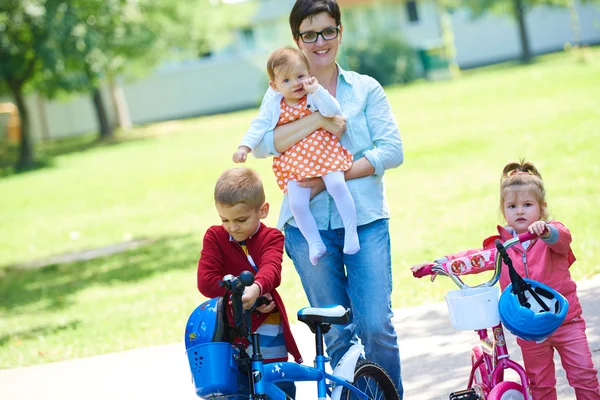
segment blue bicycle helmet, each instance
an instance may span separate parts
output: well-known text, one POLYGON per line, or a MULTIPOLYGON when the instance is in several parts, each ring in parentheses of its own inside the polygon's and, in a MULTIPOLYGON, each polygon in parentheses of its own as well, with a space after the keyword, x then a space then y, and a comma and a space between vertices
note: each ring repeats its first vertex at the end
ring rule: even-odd
POLYGON ((524 283, 530 284, 532 288, 524 291, 525 301, 523 306, 517 295, 512 292, 513 284, 506 287, 501 296, 499 302, 499 312, 502 323, 510 332, 521 339, 535 341, 542 341, 552 334, 563 322, 566 316, 568 309, 568 302, 565 297, 555 290, 544 284, 530 279, 523 278, 524 283), (540 304, 535 297, 541 300, 545 305, 540 304), (537 296, 532 294, 531 289, 535 292, 537 296), (547 312, 544 308, 548 308, 547 312))
POLYGON ((224 332, 223 300, 222 296, 206 301, 197 307, 191 314, 186 325, 185 338, 184 337, 186 350, 203 343, 215 342, 222 341, 223 332, 224 332))

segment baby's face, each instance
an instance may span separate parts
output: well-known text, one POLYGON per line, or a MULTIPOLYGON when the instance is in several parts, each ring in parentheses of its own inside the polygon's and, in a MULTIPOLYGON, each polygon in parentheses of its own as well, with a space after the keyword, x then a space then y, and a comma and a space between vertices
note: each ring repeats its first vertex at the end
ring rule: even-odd
POLYGON ((286 100, 297 101, 303 98, 307 93, 303 86, 305 80, 310 76, 309 73, 308 66, 301 60, 298 58, 291 61, 286 65, 276 68, 274 75, 273 88, 279 92, 286 100))

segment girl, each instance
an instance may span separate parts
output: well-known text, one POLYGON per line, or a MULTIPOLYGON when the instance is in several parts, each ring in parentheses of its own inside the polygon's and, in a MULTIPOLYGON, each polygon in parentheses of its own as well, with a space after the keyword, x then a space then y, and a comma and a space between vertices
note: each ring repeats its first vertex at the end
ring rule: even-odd
MULTIPOLYGON (((318 177, 323 178, 327 191, 333 198, 344 225, 345 232, 344 243, 344 254, 356 254, 360 249, 356 226, 356 211, 354 202, 345 181, 344 174, 352 165, 352 154, 340 144, 336 136, 322 129, 317 129, 282 154, 274 158, 273 169, 279 186, 289 197, 290 208, 301 232, 307 241, 309 248, 309 258, 312 264, 316 266, 318 259, 326 252, 326 247, 321 237, 314 217, 309 208, 311 189, 298 186, 298 181, 318 177)), ((263 105, 258 120, 272 120, 272 128, 289 123, 309 115, 314 111, 318 111, 325 116, 331 117, 342 114, 339 104, 318 82, 316 78, 309 76, 308 60, 300 50, 288 47, 273 51, 267 64, 271 88, 279 93, 267 105, 263 105)), ((260 141, 263 135, 253 127, 255 120, 245 135, 240 146, 233 156, 234 162, 244 162, 248 154, 260 141)), ((329 34, 324 32, 325 38, 329 34)))
MULTIPOLYGON (((548 213, 544 185, 540 174, 532 163, 522 161, 518 163, 509 163, 503 169, 500 188, 500 209, 506 221, 506 227, 498 226, 499 235, 484 240, 484 248, 493 248, 495 239, 499 238, 504 241, 527 231, 540 236, 540 240, 534 240, 509 248, 515 269, 520 275, 546 284, 561 293, 569 301, 569 310, 564 322, 554 333, 541 343, 516 338, 522 351, 524 364, 530 381, 533 400, 548 400, 557 399, 555 369, 553 360, 554 348, 558 351, 570 385, 575 389, 576 399, 600 399, 600 388, 596 370, 593 365, 591 354, 585 331, 586 325, 582 315, 582 309, 576 291, 576 284, 570 276, 569 268, 576 259, 570 247, 571 235, 568 229, 559 221, 548 221, 548 213)), ((510 282, 507 267, 504 267, 499 281, 503 291, 510 282)), ((442 262, 480 251, 480 249, 458 253, 435 261, 442 262)), ((413 272, 427 265, 427 263, 415 265, 411 268, 413 272)))

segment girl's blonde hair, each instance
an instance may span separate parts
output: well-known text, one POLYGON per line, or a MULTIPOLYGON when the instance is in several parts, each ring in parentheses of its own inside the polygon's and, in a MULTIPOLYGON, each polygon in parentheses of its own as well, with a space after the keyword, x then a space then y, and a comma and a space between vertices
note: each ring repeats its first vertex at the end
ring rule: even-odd
POLYGON ((512 162, 507 164, 503 169, 500 184, 500 210, 503 214, 504 203, 508 189, 520 186, 525 186, 530 185, 533 189, 533 194, 540 206, 540 219, 544 221, 548 220, 548 213, 546 201, 546 193, 541 175, 533 163, 521 160, 518 162, 512 162))
POLYGON ((271 81, 275 81, 275 69, 278 68, 286 68, 286 69, 290 67, 290 62, 293 61, 299 60, 305 64, 308 70, 310 70, 308 60, 302 51, 296 48, 290 47, 292 46, 288 46, 276 50, 271 54, 267 62, 267 70, 269 77, 271 81))

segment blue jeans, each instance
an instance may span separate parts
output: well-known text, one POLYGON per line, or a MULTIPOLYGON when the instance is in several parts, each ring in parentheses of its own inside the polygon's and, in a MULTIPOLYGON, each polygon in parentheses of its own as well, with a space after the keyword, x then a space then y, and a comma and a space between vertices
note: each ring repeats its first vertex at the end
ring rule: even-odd
POLYGON ((361 249, 357 254, 349 255, 343 253, 344 239, 344 229, 319 231, 328 251, 319 260, 316 266, 311 265, 308 255, 308 244, 299 229, 285 224, 285 249, 287 254, 291 258, 298 273, 311 306, 318 307, 339 304, 352 309, 352 319, 348 325, 332 325, 332 329, 325 336, 327 352, 333 368, 349 348, 360 339, 365 348, 365 358, 384 367, 397 387, 401 400, 403 396, 399 350, 396 333, 391 320, 393 313, 391 307, 392 276, 388 219, 381 219, 357 228, 361 249))

